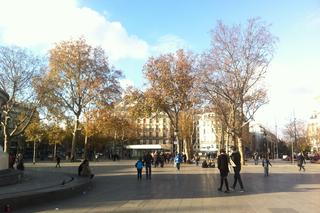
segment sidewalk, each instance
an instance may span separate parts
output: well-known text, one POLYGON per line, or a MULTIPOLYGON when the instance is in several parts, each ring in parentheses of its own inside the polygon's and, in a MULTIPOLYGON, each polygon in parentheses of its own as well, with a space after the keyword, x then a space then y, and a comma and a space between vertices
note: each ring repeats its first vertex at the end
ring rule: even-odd
MULTIPOLYGON (((183 164, 181 170, 177 171, 172 164, 166 164, 164 168, 153 168, 152 180, 146 180, 143 172, 143 181, 137 181, 134 161, 109 162, 90 162, 93 171, 96 175, 92 184, 92 189, 85 194, 65 200, 52 202, 34 207, 20 212, 56 212, 56 208, 61 212, 79 212, 83 213, 92 212, 169 212, 230 212, 254 212, 261 213, 304 212, 309 213, 318 212, 320 208, 320 165, 307 164, 305 172, 299 172, 297 166, 274 162, 271 168, 269 177, 263 177, 263 169, 261 165, 248 164, 242 168, 242 177, 246 191, 242 193, 238 189, 228 194, 217 191, 220 181, 218 170, 214 168, 204 168, 183 164)), ((71 170, 74 165, 65 163, 63 170, 71 170)), ((228 177, 230 184, 233 180, 233 172, 228 177)))
POLYGON ((87 188, 89 184, 89 180, 85 178, 78 178, 77 176, 65 173, 62 173, 58 171, 54 172, 46 171, 38 171, 27 168, 24 172, 23 177, 21 182, 17 184, 5 186, 0 187, 0 212, 3 212, 5 206, 9 205, 11 209, 16 210, 28 206, 37 204, 41 202, 49 202, 63 198, 72 194, 82 194, 82 189, 87 188))

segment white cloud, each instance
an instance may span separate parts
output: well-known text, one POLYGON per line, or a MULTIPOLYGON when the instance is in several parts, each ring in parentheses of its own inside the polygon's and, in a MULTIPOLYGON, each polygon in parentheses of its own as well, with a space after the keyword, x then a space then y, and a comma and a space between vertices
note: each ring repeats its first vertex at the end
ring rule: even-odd
POLYGON ((118 22, 114 22, 107 20, 104 16, 89 8, 79 6, 76 0, 30 0, 26 1, 20 0, 0 0, 0 42, 7 44, 11 44, 28 47, 43 49, 47 49, 51 47, 53 43, 72 38, 76 38, 83 36, 87 39, 90 44, 102 46, 106 51, 112 60, 117 60, 123 58, 130 58, 139 59, 147 57, 149 48, 146 42, 133 35, 129 35, 125 28, 118 22))
POLYGON ((168 34, 159 38, 156 44, 151 48, 152 54, 162 54, 175 52, 177 50, 183 48, 188 48, 186 41, 175 35, 169 34, 168 34))

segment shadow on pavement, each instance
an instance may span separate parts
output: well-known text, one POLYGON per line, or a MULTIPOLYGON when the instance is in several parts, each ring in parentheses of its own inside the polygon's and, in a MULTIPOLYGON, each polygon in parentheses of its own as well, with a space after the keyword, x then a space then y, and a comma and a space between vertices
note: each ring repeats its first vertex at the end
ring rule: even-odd
MULTIPOLYGON (((51 206, 59 206, 66 210, 86 208, 96 206, 107 205, 107 202, 121 202, 147 200, 168 199, 193 199, 198 198, 231 197, 236 196, 286 192, 304 192, 312 190, 316 190, 320 192, 320 174, 298 173, 293 174, 283 173, 278 173, 272 174, 268 177, 264 177, 262 173, 245 173, 241 175, 245 186, 245 192, 233 191, 227 194, 222 192, 218 192, 217 189, 220 183, 220 178, 218 174, 182 174, 177 172, 176 174, 154 174, 151 180, 146 180, 144 175, 142 181, 138 181, 135 175, 107 176, 95 176, 93 183, 93 187, 91 191, 78 197, 67 199, 69 200, 61 203, 53 202, 51 206)), ((43 207, 39 206, 36 211, 41 211, 48 210, 49 206, 43 207)), ((233 182, 233 173, 228 178, 230 186, 233 182)))

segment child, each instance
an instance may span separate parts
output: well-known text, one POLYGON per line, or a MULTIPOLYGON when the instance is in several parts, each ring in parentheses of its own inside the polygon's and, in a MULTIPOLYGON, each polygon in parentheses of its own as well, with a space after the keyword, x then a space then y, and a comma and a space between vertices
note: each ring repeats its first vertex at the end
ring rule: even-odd
POLYGON ((270 159, 268 159, 264 156, 262 161, 262 165, 264 168, 264 176, 268 176, 269 174, 269 165, 272 166, 269 160, 270 159))
POLYGON ((142 178, 142 170, 144 165, 142 161, 142 160, 141 156, 137 162, 136 162, 135 166, 137 169, 137 176, 138 180, 141 180, 142 178))
POLYGON ((180 153, 178 153, 175 158, 175 163, 178 171, 179 169, 180 171, 180 165, 182 162, 182 157, 180 153))

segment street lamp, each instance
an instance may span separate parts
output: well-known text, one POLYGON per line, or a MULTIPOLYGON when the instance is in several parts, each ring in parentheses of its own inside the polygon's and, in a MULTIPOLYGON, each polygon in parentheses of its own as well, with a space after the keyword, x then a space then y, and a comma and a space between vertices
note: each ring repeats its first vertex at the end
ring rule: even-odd
POLYGON ((267 159, 269 159, 268 146, 267 134, 264 128, 263 133, 264 140, 265 154, 267 159))

